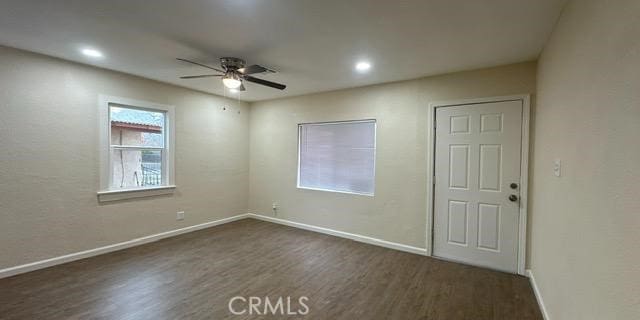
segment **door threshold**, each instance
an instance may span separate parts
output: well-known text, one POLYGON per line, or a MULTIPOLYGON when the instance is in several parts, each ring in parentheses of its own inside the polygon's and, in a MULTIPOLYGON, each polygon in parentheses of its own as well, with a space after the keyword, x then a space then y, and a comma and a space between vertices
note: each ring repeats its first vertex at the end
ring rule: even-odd
POLYGON ((501 269, 499 269, 467 261, 459 260, 452 258, 443 257, 434 255, 432 255, 429 257, 439 260, 453 263, 460 264, 473 267, 489 270, 507 274, 521 276, 526 277, 526 275, 517 273, 517 272, 501 269))

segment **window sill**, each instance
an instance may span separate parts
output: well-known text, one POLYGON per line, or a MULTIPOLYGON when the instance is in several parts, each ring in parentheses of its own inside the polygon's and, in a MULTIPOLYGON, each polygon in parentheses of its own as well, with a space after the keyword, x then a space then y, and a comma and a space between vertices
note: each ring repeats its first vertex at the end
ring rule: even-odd
POLYGON ((353 195, 370 197, 374 197, 374 194, 356 192, 327 189, 309 187, 297 186, 298 189, 308 190, 321 191, 326 192, 337 193, 353 195))
POLYGON ((123 200, 137 198, 148 197, 169 194, 173 194, 176 188, 176 185, 168 185, 164 186, 145 188, 128 189, 112 190, 98 191, 97 194, 99 202, 103 202, 123 200))

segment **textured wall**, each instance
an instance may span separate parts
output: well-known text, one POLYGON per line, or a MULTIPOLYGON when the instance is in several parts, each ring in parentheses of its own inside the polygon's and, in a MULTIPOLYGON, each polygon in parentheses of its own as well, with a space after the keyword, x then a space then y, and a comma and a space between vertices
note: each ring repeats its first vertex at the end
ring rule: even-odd
POLYGON ((139 237, 244 213, 247 209, 249 158, 248 140, 249 109, 247 104, 123 74, 99 69, 4 47, 0 47, 0 183, 0 269, 124 241, 139 237), (174 195, 105 204, 98 204, 96 194, 99 184, 97 105, 99 94, 118 96, 176 106, 176 183, 178 187, 174 195), (174 220, 178 210, 186 210, 186 218, 183 222, 174 220))
POLYGON ((639 198, 640 170, 640 33, 640 2, 636 0, 605 1, 601 0, 571 1, 565 9, 553 34, 539 61, 538 94, 535 135, 535 154, 533 164, 534 181, 531 194, 532 222, 531 266, 551 320, 569 319, 640 319, 640 202, 639 198), (561 159, 563 167, 560 179, 552 174, 553 159, 561 159))
POLYGON ((346 90, 252 103, 250 121, 251 132, 250 137, 251 160, 250 169, 250 212, 273 216, 271 205, 274 200, 279 203, 278 217, 294 221, 372 237, 422 248, 426 246, 426 230, 427 114, 427 107, 431 101, 501 96, 535 92, 535 63, 531 62, 500 67, 346 90), (355 119, 377 119, 376 182, 375 197, 371 197, 301 189, 296 189, 298 123, 355 119))

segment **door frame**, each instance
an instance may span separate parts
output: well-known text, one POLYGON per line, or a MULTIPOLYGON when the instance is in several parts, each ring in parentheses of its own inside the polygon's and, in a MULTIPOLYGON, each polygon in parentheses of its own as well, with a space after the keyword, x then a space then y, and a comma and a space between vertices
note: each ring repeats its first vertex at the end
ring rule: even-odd
POLYGON ((428 143, 427 154, 427 206, 426 247, 428 256, 433 256, 434 234, 433 226, 434 214, 434 197, 435 155, 435 113, 437 108, 466 105, 513 101, 522 101, 522 121, 521 144, 520 187, 519 228, 517 274, 525 276, 526 250, 527 227, 528 185, 529 141, 530 119, 530 94, 520 94, 520 95, 489 97, 473 99, 467 99, 431 102, 428 106, 427 123, 427 139, 428 143))

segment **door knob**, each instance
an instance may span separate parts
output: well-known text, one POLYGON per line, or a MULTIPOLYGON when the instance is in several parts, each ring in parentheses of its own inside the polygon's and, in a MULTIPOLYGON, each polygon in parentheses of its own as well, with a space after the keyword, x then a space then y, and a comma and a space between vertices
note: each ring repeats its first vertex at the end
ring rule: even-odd
POLYGON ((518 200, 518 196, 517 196, 513 194, 511 194, 508 198, 510 201, 515 202, 518 200))
POLYGON ((518 184, 516 183, 511 183, 510 186, 511 189, 516 189, 518 188, 518 184))

